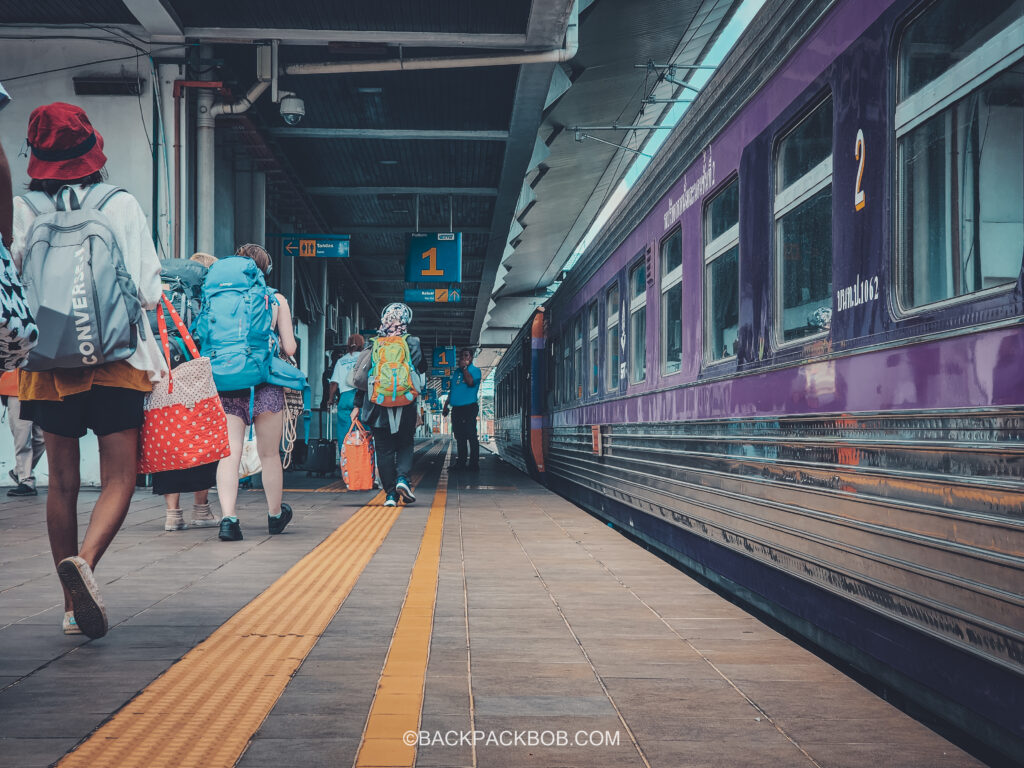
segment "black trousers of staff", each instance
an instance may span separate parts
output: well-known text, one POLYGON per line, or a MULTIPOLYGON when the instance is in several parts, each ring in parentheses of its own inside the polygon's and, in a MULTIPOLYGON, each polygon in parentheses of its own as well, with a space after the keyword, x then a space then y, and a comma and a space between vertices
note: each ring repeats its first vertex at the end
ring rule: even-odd
POLYGON ((479 460, 479 445, 476 427, 476 420, 478 412, 478 404, 474 403, 469 405, 455 406, 451 408, 452 428, 456 442, 457 452, 456 465, 461 466, 466 466, 467 452, 469 455, 469 467, 477 467, 479 460))

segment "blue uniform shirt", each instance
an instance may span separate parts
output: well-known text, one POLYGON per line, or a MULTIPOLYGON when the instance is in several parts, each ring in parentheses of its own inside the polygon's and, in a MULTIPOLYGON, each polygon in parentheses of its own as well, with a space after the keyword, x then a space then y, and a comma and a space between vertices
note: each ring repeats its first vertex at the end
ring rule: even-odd
POLYGON ((477 402, 479 389, 481 381, 481 370, 470 363, 468 370, 475 383, 473 387, 467 386, 461 369, 456 368, 452 373, 449 405, 453 407, 473 404, 477 402))

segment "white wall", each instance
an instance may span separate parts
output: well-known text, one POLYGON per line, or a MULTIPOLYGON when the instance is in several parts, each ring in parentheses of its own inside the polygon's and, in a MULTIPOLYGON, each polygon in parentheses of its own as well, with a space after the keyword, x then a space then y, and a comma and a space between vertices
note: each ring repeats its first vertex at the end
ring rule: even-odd
MULTIPOLYGON (((148 56, 135 57, 134 49, 118 44, 90 40, 4 39, 0 45, 0 65, 4 86, 11 96, 12 102, 0 112, 0 138, 11 166, 15 194, 25 191, 28 180, 25 140, 29 115, 38 106, 57 101, 67 102, 82 107, 103 137, 109 180, 134 194, 152 224, 152 155, 149 137, 153 136, 152 115, 152 73, 148 56), (76 75, 133 75, 137 72, 146 80, 141 99, 131 96, 75 96, 72 79, 76 75), (36 75, 39 71, 59 69, 92 61, 126 56, 130 59, 36 75)), ((99 484, 98 453, 95 439, 91 434, 82 441, 82 484, 99 484)), ((7 484, 7 470, 13 467, 13 443, 6 417, 0 425, 0 486, 7 484)), ((158 213, 162 234, 166 237, 166 180, 161 173, 161 209, 158 213)), ((36 471, 37 483, 44 486, 48 480, 45 457, 36 471)), ((165 109, 165 124, 171 129, 172 114, 165 109)), ((167 76, 173 79, 175 67, 167 69, 167 76)), ((165 104, 171 104, 168 84, 165 104)), ((169 253, 167 242, 163 237, 165 253, 169 253)), ((163 148, 159 147, 162 164, 163 148)))

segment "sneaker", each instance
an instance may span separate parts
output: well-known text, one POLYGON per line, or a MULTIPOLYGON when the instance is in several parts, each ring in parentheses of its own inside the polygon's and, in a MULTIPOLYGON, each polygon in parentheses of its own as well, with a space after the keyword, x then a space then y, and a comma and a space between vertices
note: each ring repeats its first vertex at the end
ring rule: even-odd
POLYGON ((78 626, 73 614, 73 611, 68 611, 64 613, 62 624, 62 630, 64 635, 80 635, 84 633, 78 626))
POLYGON ((393 507, 397 506, 397 493, 388 493, 384 502, 384 506, 389 507, 393 507))
POLYGON ((37 496, 38 494, 37 490, 33 487, 25 483, 19 483, 16 488, 12 488, 7 492, 7 496, 12 497, 26 497, 37 496))
POLYGON ((220 522, 212 513, 210 503, 201 505, 193 504, 192 515, 190 526, 196 528, 202 528, 219 526, 220 522))
POLYGON ((187 527, 184 521, 182 509, 168 509, 166 513, 166 518, 164 528, 165 531, 176 531, 183 530, 187 527))
POLYGON ((243 537, 237 517, 223 517, 220 522, 219 539, 223 541, 238 541, 243 539, 243 537))
POLYGON ((396 491, 404 502, 409 503, 415 502, 415 497, 408 481, 405 477, 399 477, 396 486, 396 491))
POLYGON ((280 514, 276 516, 268 516, 268 532, 273 535, 282 533, 285 528, 292 519, 293 515, 291 507, 288 504, 282 503, 280 514))
POLYGON ((63 585, 71 593, 74 620, 82 633, 93 639, 100 638, 106 634, 108 625, 105 609, 91 568, 83 558, 75 556, 62 559, 57 566, 57 573, 63 585))

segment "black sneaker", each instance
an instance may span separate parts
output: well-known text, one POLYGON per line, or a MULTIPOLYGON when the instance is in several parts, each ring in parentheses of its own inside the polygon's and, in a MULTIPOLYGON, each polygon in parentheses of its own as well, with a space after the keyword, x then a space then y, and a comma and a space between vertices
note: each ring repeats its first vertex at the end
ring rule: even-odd
POLYGON ((268 532, 273 535, 282 533, 285 528, 292 519, 293 515, 292 509, 288 504, 282 503, 280 515, 274 516, 268 516, 268 532))
POLYGON ((397 493, 388 493, 384 502, 384 506, 389 507, 393 507, 397 506, 397 493))
POLYGON ((396 491, 399 496, 404 502, 409 503, 415 502, 415 496, 408 481, 404 476, 400 476, 396 484, 396 491))
POLYGON ((38 494, 37 490, 33 487, 25 483, 19 483, 16 487, 12 488, 7 492, 7 496, 12 497, 26 497, 37 496, 38 494))
POLYGON ((243 539, 239 521, 236 517, 226 517, 221 520, 219 534, 219 539, 223 541, 238 541, 243 539))

